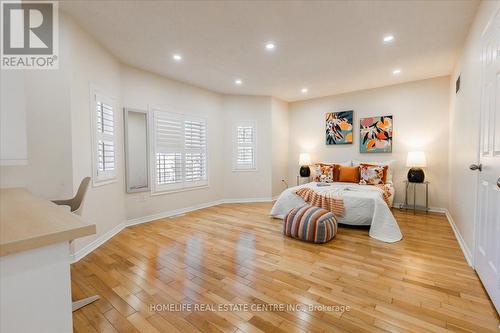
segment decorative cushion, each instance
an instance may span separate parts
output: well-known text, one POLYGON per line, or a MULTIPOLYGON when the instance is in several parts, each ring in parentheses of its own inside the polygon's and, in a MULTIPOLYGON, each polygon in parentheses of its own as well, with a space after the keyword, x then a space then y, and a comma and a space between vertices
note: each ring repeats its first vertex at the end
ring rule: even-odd
POLYGON ((344 182, 359 183, 359 177, 360 179, 359 172, 359 166, 350 167, 346 167, 342 166, 340 168, 339 176, 339 180, 340 182, 344 182))
POLYGON ((333 182, 338 181, 338 174, 340 166, 336 164, 329 164, 319 163, 314 165, 314 175, 313 180, 317 182, 324 182, 329 183, 333 182))
POLYGON ((366 185, 375 185, 384 184, 383 177, 384 179, 384 167, 380 166, 374 166, 366 165, 362 164, 361 166, 360 164, 360 180, 359 184, 366 185))
POLYGON ((383 172, 382 183, 384 184, 387 182, 389 170, 389 166, 388 165, 384 165, 367 163, 362 163, 361 162, 360 167, 366 166, 377 167, 383 168, 383 172))
POLYGON ((337 231, 337 222, 333 213, 321 208, 308 205, 304 205, 304 206, 290 210, 286 216, 285 215, 283 233, 288 236, 305 241, 317 243, 324 243, 333 239, 337 231))
POLYGON ((353 166, 357 166, 363 164, 369 165, 372 166, 387 166, 387 168, 385 176, 384 183, 387 183, 392 184, 393 182, 393 166, 395 162, 394 160, 382 161, 364 162, 356 160, 353 160, 352 163, 353 166))
POLYGON ((345 162, 323 163, 324 162, 317 163, 313 166, 312 170, 313 174, 313 181, 318 182, 326 182, 324 183, 339 182, 339 172, 341 166, 351 166, 351 161, 347 161, 345 162))

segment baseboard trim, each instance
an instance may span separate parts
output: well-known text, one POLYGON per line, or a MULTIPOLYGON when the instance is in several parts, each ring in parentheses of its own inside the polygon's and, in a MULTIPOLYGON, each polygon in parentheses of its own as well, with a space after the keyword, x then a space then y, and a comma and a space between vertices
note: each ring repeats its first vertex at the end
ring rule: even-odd
POLYGON ((448 221, 452 229, 462 251, 466 260, 470 267, 474 268, 474 265, 472 253, 465 242, 461 234, 452 217, 450 212, 446 209, 445 212, 448 221))
POLYGON ((183 208, 166 211, 142 217, 131 219, 126 221, 126 227, 144 223, 150 222, 156 220, 170 217, 183 214, 205 208, 207 208, 221 204, 223 200, 218 200, 210 202, 196 205, 183 208))
POLYGON ((121 231, 126 227, 125 223, 121 223, 102 235, 98 237, 93 241, 71 255, 71 262, 73 263, 77 262, 96 249, 117 234, 121 231))
POLYGON ((265 202, 272 202, 274 198, 270 197, 261 197, 259 198, 243 198, 229 199, 225 199, 221 200, 221 203, 227 204, 230 203, 249 203, 256 202, 254 203, 265 202))
POLYGON ((177 209, 167 211, 138 218, 131 219, 126 221, 126 226, 130 226, 149 222, 160 219, 174 216, 183 214, 201 209, 207 208, 218 205, 223 204, 239 203, 266 202, 271 202, 272 198, 265 198, 249 198, 227 199, 223 199, 210 202, 177 209))
POLYGON ((274 200, 270 197, 262 197, 260 198, 247 198, 227 199, 223 199, 191 206, 183 208, 171 210, 129 220, 116 226, 112 229, 94 240, 83 248, 74 253, 71 257, 73 263, 77 262, 114 236, 125 228, 131 226, 150 222, 161 219, 183 214, 194 211, 215 206, 222 204, 262 202, 270 202, 274 200))
MULTIPOLYGON (((429 212, 437 213, 446 214, 447 209, 446 208, 438 207, 429 207, 429 212)), ((393 207, 399 209, 405 209, 404 207, 404 203, 393 203, 393 207)), ((419 211, 425 211, 425 207, 421 206, 416 206, 416 210, 419 211)), ((412 210, 413 209, 409 207, 408 210, 412 210)))

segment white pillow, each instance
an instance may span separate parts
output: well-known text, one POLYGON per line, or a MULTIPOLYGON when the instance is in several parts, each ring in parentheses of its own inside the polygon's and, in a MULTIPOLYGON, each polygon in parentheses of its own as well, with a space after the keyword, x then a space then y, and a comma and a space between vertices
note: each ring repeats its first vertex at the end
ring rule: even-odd
POLYGON ((382 161, 364 161, 352 160, 352 164, 353 166, 357 166, 361 164, 369 164, 383 166, 388 166, 386 183, 394 184, 393 183, 393 165, 395 161, 396 160, 382 161))

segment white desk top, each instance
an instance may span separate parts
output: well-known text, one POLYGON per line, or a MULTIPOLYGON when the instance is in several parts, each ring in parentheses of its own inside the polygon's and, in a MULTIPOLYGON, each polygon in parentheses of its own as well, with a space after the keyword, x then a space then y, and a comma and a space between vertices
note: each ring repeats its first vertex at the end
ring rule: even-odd
POLYGON ((65 241, 71 240, 96 233, 96 226, 93 224, 86 224, 77 216, 45 199, 40 198, 35 196, 25 188, 13 188, 9 189, 0 189, 0 257, 14 253, 33 249, 65 241))

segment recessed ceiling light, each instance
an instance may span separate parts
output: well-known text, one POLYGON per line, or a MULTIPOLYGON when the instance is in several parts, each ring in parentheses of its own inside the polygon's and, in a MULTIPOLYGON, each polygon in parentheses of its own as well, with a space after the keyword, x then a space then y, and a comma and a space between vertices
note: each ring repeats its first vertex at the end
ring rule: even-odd
POLYGON ((392 71, 393 75, 398 75, 402 72, 401 71, 400 69, 396 69, 392 71))
POLYGON ((304 94, 308 92, 308 88, 302 88, 301 91, 301 93, 305 93, 304 94))
POLYGON ((385 37, 384 35, 383 42, 385 43, 389 43, 393 41, 394 41, 394 36, 392 35, 386 35, 385 37))
POLYGON ((243 81, 241 79, 237 79, 234 81, 236 85, 242 85, 243 81))
POLYGON ((269 50, 270 51, 275 49, 276 45, 272 42, 268 42, 267 44, 266 42, 266 50, 269 50))
POLYGON ((172 57, 173 60, 177 61, 181 61, 183 59, 182 56, 183 55, 177 54, 173 54, 172 57))

